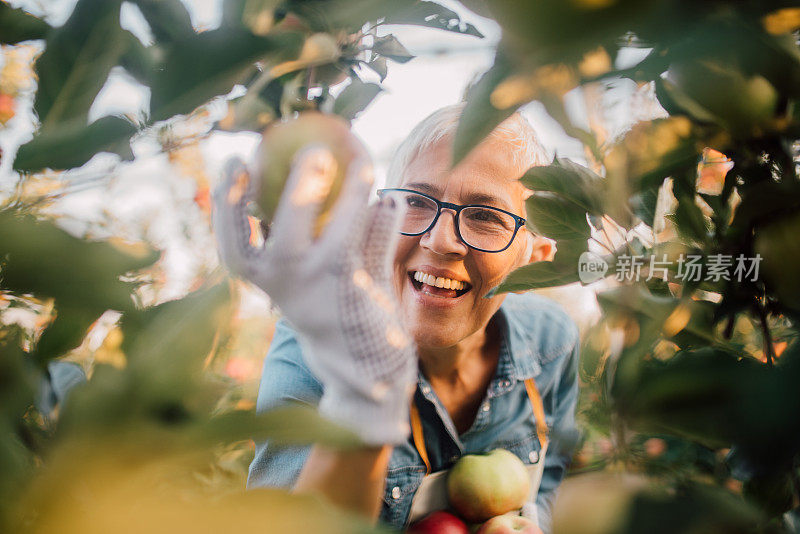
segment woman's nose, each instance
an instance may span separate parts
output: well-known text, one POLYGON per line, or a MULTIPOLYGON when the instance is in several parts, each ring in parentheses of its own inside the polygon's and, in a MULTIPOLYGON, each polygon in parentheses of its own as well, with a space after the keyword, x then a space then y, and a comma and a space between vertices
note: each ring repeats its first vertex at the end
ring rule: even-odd
POLYGON ((420 238, 420 245, 438 254, 456 254, 463 255, 468 251, 468 247, 458 236, 456 230, 456 213, 448 209, 443 209, 433 227, 420 238))

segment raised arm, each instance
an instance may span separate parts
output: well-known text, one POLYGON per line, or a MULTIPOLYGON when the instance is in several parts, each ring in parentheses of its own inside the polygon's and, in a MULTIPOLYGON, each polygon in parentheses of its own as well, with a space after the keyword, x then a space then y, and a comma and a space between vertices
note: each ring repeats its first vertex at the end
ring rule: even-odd
POLYGON ((262 248, 250 245, 246 206, 257 190, 244 165, 229 165, 224 181, 215 192, 214 226, 222 259, 233 273, 251 282, 267 292, 296 329, 305 362, 323 387, 318 409, 324 416, 355 431, 364 442, 364 450, 344 453, 313 447, 294 488, 298 491, 319 491, 331 500, 374 517, 378 512, 390 447, 407 439, 409 398, 415 386, 417 365, 412 341, 399 322, 391 280, 391 263, 397 240, 401 211, 390 200, 368 207, 366 202, 371 185, 371 168, 366 161, 355 162, 349 170, 343 190, 328 225, 318 240, 313 237, 314 222, 331 181, 332 156, 325 149, 313 148, 305 151, 294 167, 276 213, 269 237, 262 248))
MULTIPOLYGON (((384 488, 387 463, 391 450, 390 446, 368 447, 349 452, 335 451, 316 446, 276 447, 267 442, 257 443, 254 458, 249 468, 248 488, 267 487, 282 487, 296 491, 320 493, 339 506, 376 520, 380 512, 381 492, 384 488)), ((323 386, 310 372, 304 362, 295 331, 282 319, 277 325, 268 355, 265 359, 259 392, 257 410, 263 412, 294 403, 316 407, 323 393, 323 386)))

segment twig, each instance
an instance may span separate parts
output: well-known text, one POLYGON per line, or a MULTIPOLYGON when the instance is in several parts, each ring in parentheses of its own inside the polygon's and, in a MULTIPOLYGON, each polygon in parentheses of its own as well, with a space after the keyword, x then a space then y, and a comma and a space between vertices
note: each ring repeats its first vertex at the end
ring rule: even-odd
POLYGON ((771 334, 769 328, 767 315, 765 310, 758 297, 755 297, 755 301, 754 305, 758 314, 762 330, 765 348, 765 354, 768 366, 773 368, 774 364, 774 349, 771 334))
POLYGON ((616 252, 614 250, 610 248, 605 244, 594 237, 590 236, 590 238, 589 239, 595 242, 602 247, 612 255, 616 252))

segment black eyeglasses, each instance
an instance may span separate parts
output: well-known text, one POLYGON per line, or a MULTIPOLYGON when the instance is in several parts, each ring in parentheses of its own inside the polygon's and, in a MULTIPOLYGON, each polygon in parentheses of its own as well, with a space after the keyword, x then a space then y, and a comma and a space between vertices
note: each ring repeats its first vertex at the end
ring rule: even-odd
POLYGON ((455 211, 455 229, 460 240, 475 250, 494 253, 501 252, 510 246, 520 228, 525 225, 525 219, 502 209, 483 205, 460 205, 440 201, 428 195, 412 190, 399 188, 380 189, 376 193, 381 197, 390 194, 406 207, 406 214, 400 233, 409 236, 416 236, 424 234, 431 230, 436 223, 443 208, 455 211))

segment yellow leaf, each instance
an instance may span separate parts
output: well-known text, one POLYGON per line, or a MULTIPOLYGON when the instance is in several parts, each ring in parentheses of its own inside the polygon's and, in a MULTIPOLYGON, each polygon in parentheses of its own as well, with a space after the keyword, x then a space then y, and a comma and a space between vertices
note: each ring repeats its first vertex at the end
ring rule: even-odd
POLYGON ((337 41, 335 37, 327 33, 315 33, 308 37, 304 44, 299 57, 295 60, 287 61, 274 66, 270 71, 270 75, 274 78, 280 77, 285 74, 306 68, 335 62, 341 55, 340 49, 337 41))

